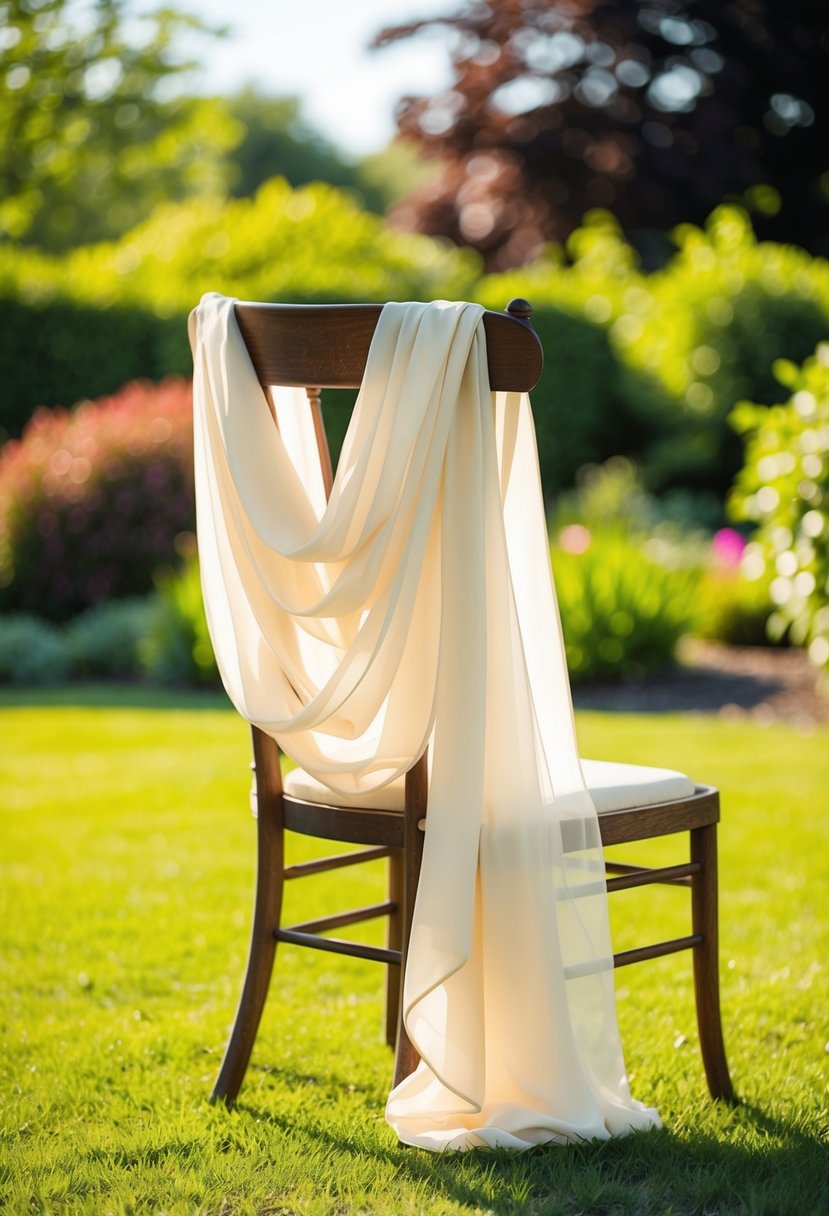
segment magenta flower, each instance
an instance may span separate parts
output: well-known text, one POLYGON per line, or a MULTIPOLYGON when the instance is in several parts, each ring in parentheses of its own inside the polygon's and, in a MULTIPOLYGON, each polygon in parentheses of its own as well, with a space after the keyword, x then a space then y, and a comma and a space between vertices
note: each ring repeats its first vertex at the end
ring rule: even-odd
POLYGON ((712 541, 712 554, 715 564, 721 567, 731 569, 738 567, 747 543, 740 533, 734 529, 726 527, 719 530, 714 534, 712 541))

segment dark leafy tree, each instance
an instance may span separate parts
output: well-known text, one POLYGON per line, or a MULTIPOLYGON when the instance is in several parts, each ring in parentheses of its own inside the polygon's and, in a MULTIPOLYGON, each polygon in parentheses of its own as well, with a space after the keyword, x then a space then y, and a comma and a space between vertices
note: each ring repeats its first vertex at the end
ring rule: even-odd
POLYGON ((231 193, 240 197, 252 196, 261 183, 274 176, 281 176, 297 187, 319 180, 356 194, 367 209, 381 214, 431 174, 410 146, 397 138, 385 149, 355 163, 347 159, 309 124, 302 114, 300 99, 293 97, 270 97, 250 87, 227 100, 228 113, 245 129, 240 143, 230 156, 236 170, 231 193))
POLYGON ((249 88, 227 101, 228 111, 242 126, 245 133, 231 156, 237 170, 231 193, 239 197, 253 195, 260 184, 271 177, 283 176, 295 187, 315 181, 325 181, 334 186, 354 189, 359 187, 359 175, 355 167, 343 159, 334 147, 309 126, 302 115, 300 101, 293 97, 271 97, 249 88))
POLYGON ((374 40, 377 47, 439 27, 450 33, 453 82, 436 97, 403 97, 397 115, 400 132, 441 163, 442 173, 397 208, 397 223, 478 247, 494 268, 521 264, 533 258, 545 240, 565 238, 590 208, 609 208, 634 239, 682 221, 701 222, 722 199, 742 200, 753 212, 760 235, 800 243, 814 252, 829 253, 829 38, 824 0, 630 0, 608 4, 598 0, 469 0, 458 13, 387 28, 374 40))

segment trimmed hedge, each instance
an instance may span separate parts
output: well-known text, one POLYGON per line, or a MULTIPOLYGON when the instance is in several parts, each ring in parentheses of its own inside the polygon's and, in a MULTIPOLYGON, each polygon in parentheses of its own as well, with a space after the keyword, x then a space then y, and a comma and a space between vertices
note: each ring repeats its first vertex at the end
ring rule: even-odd
POLYGON ((61 299, 28 304, 18 299, 0 297, 0 364, 4 379, 0 411, 0 440, 19 437, 35 410, 40 406, 69 405, 117 391, 123 384, 136 379, 160 380, 168 374, 190 375, 192 363, 183 315, 167 320, 139 307, 98 308, 61 299))
POLYGON ((213 290, 244 299, 299 302, 376 301, 398 298, 469 297, 479 274, 479 259, 430 238, 393 232, 375 215, 362 211, 352 197, 320 183, 294 191, 282 178, 265 183, 253 199, 197 200, 162 207, 152 218, 115 242, 77 249, 60 258, 35 250, 0 244, 0 365, 4 372, 0 427, 15 437, 37 405, 72 405, 81 398, 114 392, 129 379, 187 372, 191 366, 184 321, 203 293, 213 290))
POLYGON ((650 489, 684 488, 723 500, 742 462, 742 441, 727 425, 727 415, 739 398, 769 403, 776 397, 771 367, 778 356, 800 362, 829 331, 829 264, 792 247, 756 243, 746 216, 734 208, 718 208, 703 231, 686 225, 676 231, 678 253, 661 272, 645 276, 612 219, 598 214, 569 239, 566 250, 550 249, 534 266, 481 279, 478 259, 432 239, 393 232, 344 193, 319 184, 294 190, 279 178, 264 184, 254 199, 200 200, 167 206, 119 241, 76 250, 62 258, 0 244, 0 365, 4 369, 0 426, 14 436, 35 407, 115 391, 129 378, 187 371, 189 367, 185 314, 207 289, 242 298, 295 301, 473 298, 498 310, 514 295, 528 296, 547 355, 543 378, 534 396, 543 479, 548 498, 571 483, 579 466, 621 453, 635 458, 650 489))

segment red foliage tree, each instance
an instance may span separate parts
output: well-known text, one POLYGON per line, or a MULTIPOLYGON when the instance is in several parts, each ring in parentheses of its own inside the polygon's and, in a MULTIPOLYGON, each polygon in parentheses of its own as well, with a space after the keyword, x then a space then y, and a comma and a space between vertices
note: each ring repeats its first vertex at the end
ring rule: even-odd
POLYGON ((588 0, 469 0, 459 13, 386 28, 374 42, 379 47, 439 26, 451 33, 452 84, 436 97, 403 97, 396 114, 400 132, 441 164, 441 173, 395 210, 398 225, 445 236, 480 249, 491 267, 518 265, 533 258, 545 240, 565 238, 591 207, 611 209, 629 234, 665 229, 680 221, 701 222, 723 198, 742 199, 755 212, 761 236, 799 242, 816 252, 829 252, 829 131, 829 37, 823 0, 628 0, 619 4, 588 0))

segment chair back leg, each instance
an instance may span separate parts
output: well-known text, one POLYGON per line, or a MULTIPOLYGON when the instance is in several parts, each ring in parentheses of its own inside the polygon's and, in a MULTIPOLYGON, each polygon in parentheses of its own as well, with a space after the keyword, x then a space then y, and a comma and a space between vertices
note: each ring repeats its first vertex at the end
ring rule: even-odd
MULTIPOLYGON (((402 950, 404 927, 405 893, 404 884, 404 864, 402 851, 396 850, 389 856, 388 883, 388 901, 396 909, 389 914, 387 942, 389 949, 402 950)), ((385 1036, 388 1045, 394 1049, 396 1045, 400 1010, 402 979, 402 968, 399 964, 389 963, 386 969, 385 1036)))
POLYGON ((713 823, 690 830, 691 861, 699 863, 700 869, 692 878, 692 913, 693 931, 703 939, 693 950, 693 960, 697 1018, 702 1057, 710 1093, 715 1099, 736 1100, 726 1058, 722 1030, 719 987, 718 930, 717 824, 713 823))
POLYGON ((427 803, 428 779, 428 761, 425 753, 407 774, 404 819, 404 848, 402 854, 402 875, 403 913, 400 978, 393 1086, 397 1085, 415 1070, 420 1058, 409 1038, 403 1021, 402 985, 423 853, 427 803))

